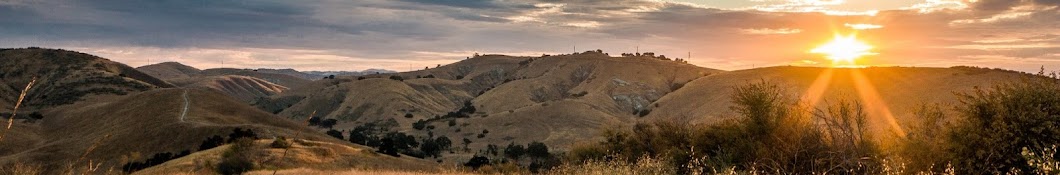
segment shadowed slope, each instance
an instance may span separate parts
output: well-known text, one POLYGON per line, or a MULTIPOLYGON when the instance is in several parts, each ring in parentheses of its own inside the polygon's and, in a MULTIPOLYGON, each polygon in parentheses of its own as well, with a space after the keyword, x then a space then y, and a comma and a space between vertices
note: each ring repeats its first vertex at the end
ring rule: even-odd
POLYGON ((38 78, 37 85, 30 90, 24 103, 24 107, 35 108, 49 107, 73 103, 83 99, 84 97, 100 95, 122 95, 130 93, 144 91, 160 87, 173 87, 168 83, 136 70, 128 66, 102 58, 78 52, 54 49, 27 48, 29 49, 0 49, 0 106, 12 106, 22 89, 34 77, 38 78))

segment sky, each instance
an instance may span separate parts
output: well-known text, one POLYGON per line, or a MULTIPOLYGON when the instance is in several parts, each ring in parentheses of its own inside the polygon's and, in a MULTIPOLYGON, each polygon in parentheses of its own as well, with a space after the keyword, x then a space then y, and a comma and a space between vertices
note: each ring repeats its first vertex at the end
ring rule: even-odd
POLYGON ((133 66, 174 61, 201 68, 231 67, 238 68, 293 68, 299 70, 360 70, 376 68, 404 71, 459 61, 476 53, 534 56, 600 49, 613 55, 641 51, 687 59, 698 66, 727 70, 786 65, 805 66, 825 66, 828 62, 824 55, 808 52, 839 35, 852 35, 872 46, 873 55, 857 59, 859 64, 877 66, 949 67, 959 65, 989 67, 1034 72, 1043 67, 1049 71, 1060 69, 1060 0, 669 0, 355 0, 275 0, 166 0, 152 1, 130 0, 0 0, 0 48, 38 47, 67 49, 96 55, 133 66))

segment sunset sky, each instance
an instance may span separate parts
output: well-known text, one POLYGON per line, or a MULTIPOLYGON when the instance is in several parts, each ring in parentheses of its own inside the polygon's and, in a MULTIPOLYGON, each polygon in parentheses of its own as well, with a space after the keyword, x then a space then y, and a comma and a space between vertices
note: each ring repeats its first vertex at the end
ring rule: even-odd
POLYGON ((402 71, 455 62, 475 53, 489 53, 532 56, 580 51, 601 49, 614 55, 638 49, 683 59, 691 52, 690 63, 705 67, 730 70, 779 65, 824 66, 829 61, 823 56, 809 51, 833 39, 835 35, 855 35, 859 40, 872 46, 874 54, 857 60, 862 65, 947 67, 958 65, 984 66, 1034 72, 1043 66, 1048 70, 1060 70, 1060 0, 743 0, 683 0, 661 1, 622 0, 424 0, 220 1, 216 0, 166 1, 116 0, 92 1, 57 0, 0 0, 0 47, 39 47, 68 49, 93 54, 135 66, 166 61, 176 61, 202 68, 224 67, 253 68, 294 68, 300 70, 357 70, 380 68, 402 71))

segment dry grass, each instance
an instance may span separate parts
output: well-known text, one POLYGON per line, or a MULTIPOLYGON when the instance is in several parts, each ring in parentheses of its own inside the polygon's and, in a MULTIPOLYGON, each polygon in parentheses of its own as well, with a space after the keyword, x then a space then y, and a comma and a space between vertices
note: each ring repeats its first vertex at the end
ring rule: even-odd
POLYGON ((37 77, 34 77, 26 86, 20 94, 13 109, 11 116, 9 118, 8 123, 4 131, 5 132, 0 133, 0 141, 2 141, 5 137, 7 133, 11 128, 13 124, 13 122, 18 110, 29 90, 36 81, 37 77))
MULTIPOLYGON (((454 171, 438 172, 416 171, 379 170, 354 169, 346 170, 318 170, 303 168, 299 168, 295 169, 280 170, 275 174, 286 175, 472 175, 473 173, 454 171)), ((273 172, 265 171, 251 171, 251 172, 244 173, 248 175, 263 175, 270 174, 273 172)))

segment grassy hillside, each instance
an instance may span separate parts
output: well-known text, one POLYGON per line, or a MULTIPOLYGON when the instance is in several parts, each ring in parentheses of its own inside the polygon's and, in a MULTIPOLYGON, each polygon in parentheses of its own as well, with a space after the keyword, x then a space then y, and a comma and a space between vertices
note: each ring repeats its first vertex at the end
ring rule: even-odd
POLYGON ((252 69, 244 69, 222 68, 216 68, 212 69, 205 69, 198 75, 203 77, 212 76, 235 75, 245 76, 257 78, 279 85, 290 88, 295 88, 300 87, 312 81, 312 80, 302 78, 290 75, 279 73, 260 72, 252 69))
POLYGON ((83 166, 90 160, 102 167, 120 170, 122 165, 126 163, 145 160, 159 153, 170 153, 191 152, 198 151, 206 139, 215 135, 229 139, 236 128, 253 131, 258 138, 269 138, 276 136, 293 137, 296 132, 303 132, 302 136, 309 139, 327 141, 331 138, 317 133, 295 123, 260 111, 217 92, 200 90, 188 90, 189 107, 185 118, 181 120, 184 90, 178 89, 166 89, 143 92, 126 96, 97 98, 45 111, 45 118, 36 123, 18 125, 10 135, 20 136, 0 143, 0 147, 6 148, 0 154, 0 164, 8 165, 16 163, 35 164, 43 165, 47 169, 60 169, 68 165, 83 166))
POLYGON ((233 75, 223 75, 221 76, 214 76, 187 78, 168 79, 168 81, 179 87, 192 88, 203 88, 217 90, 244 102, 250 102, 258 98, 278 94, 290 88, 282 86, 257 78, 245 76, 233 75))
MULTIPOLYGON (((301 169, 311 169, 317 171, 332 171, 352 169, 383 171, 436 172, 450 171, 453 167, 443 167, 434 162, 417 159, 393 157, 377 153, 368 148, 339 143, 300 140, 294 141, 285 158, 284 149, 269 146, 275 140, 271 139, 256 140, 248 150, 252 161, 264 170, 256 170, 260 173, 271 174, 273 169, 281 169, 281 173, 301 169)), ((140 171, 132 174, 172 174, 176 173, 199 174, 214 174, 214 165, 210 165, 209 161, 221 160, 225 153, 237 145, 226 145, 194 153, 188 156, 172 160, 157 166, 140 171)))
POLYGON ((179 87, 213 89, 245 102, 250 102, 262 97, 270 96, 294 87, 299 87, 311 81, 302 77, 309 77, 309 75, 295 71, 292 69, 265 69, 259 70, 223 68, 202 70, 189 66, 174 62, 167 62, 139 67, 137 69, 162 79, 179 87))
MULTIPOLYGON (((422 136, 444 136, 457 141, 469 138, 471 151, 485 148, 488 144, 505 145, 512 143, 524 144, 533 141, 540 141, 563 148, 579 140, 594 138, 600 129, 634 121, 649 108, 649 104, 695 79, 722 72, 678 62, 646 57, 611 57, 595 51, 578 54, 540 57, 516 57, 496 55, 479 56, 452 64, 418 71, 353 77, 347 76, 315 82, 302 88, 295 88, 254 105, 283 116, 296 118, 317 110, 326 119, 336 119, 341 122, 333 127, 337 130, 349 130, 368 123, 397 123, 391 130, 422 136), (420 122, 434 129, 414 129, 413 124, 420 122)), ((470 156, 471 152, 456 151, 462 156, 470 156)))
POLYGON ((36 76, 38 82, 27 95, 24 107, 35 108, 42 108, 74 103, 88 96, 105 95, 120 95, 149 90, 161 87, 172 87, 172 85, 120 63, 115 62, 102 58, 78 52, 54 49, 28 48, 26 49, 0 49, 0 102, 1 106, 12 106, 23 88, 36 76))
MULTIPOLYGON (((818 108, 841 99, 866 101, 857 90, 855 76, 859 73, 873 87, 885 106, 895 117, 900 125, 909 122, 919 121, 912 113, 923 104, 952 105, 958 103, 955 93, 972 91, 977 87, 989 87, 997 83, 1016 81, 1026 74, 1009 71, 965 67, 943 68, 878 67, 859 69, 834 69, 830 83, 824 86, 827 90, 822 92, 820 102, 816 104, 818 108)), ((691 82, 681 89, 661 99, 653 105, 652 113, 644 118, 649 120, 688 121, 695 123, 710 123, 737 116, 729 107, 733 105, 730 96, 735 86, 752 82, 765 81, 778 84, 792 96, 806 96, 814 93, 809 89, 815 81, 829 70, 828 68, 796 67, 771 67, 736 71, 710 76, 691 82)), ((870 118, 881 118, 881 116, 870 113, 870 118)))
POLYGON ((143 66, 135 68, 154 77, 165 80, 171 79, 186 78, 192 77, 198 75, 202 70, 176 62, 165 62, 161 63, 143 66))

